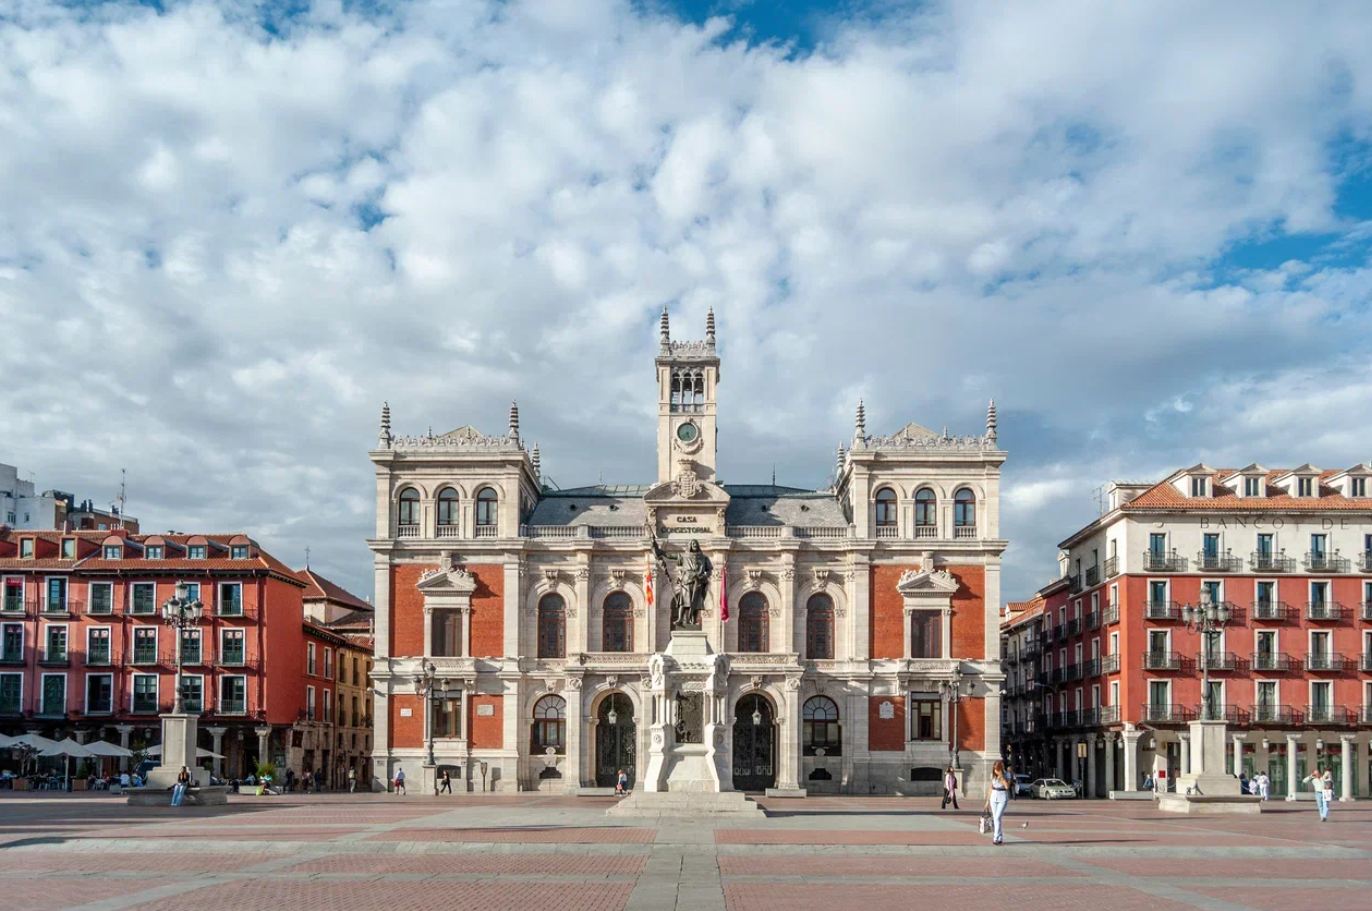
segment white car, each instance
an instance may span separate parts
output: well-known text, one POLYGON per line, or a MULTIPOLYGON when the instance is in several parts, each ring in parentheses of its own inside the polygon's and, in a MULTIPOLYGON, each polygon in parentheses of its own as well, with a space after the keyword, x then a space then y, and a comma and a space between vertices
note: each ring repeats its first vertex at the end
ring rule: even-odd
POLYGON ((1034 782, 1031 788, 1034 797, 1040 799, 1055 799, 1076 798, 1076 793, 1073 787, 1059 779, 1051 778, 1049 779, 1040 779, 1034 782))
POLYGON ((1033 781, 1029 776, 1021 774, 1014 774, 1014 790, 1015 796, 1033 796, 1033 781))

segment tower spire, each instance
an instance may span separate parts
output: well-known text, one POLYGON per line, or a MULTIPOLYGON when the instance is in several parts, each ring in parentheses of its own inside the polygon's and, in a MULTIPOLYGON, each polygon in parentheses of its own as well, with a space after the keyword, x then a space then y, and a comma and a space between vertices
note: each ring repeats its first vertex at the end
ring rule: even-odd
POLYGON ((664 353, 668 352, 670 345, 670 333, 668 311, 664 305, 660 319, 660 347, 664 353))
POLYGON ((387 401, 383 401, 383 405, 381 411, 378 441, 378 448, 385 449, 390 448, 392 443, 390 409, 387 401))
POLYGON ((837 487, 839 478, 842 476, 845 466, 845 453, 842 439, 840 440, 837 447, 836 456, 836 462, 835 485, 837 487))
POLYGON ((537 442, 535 442, 532 451, 531 456, 532 468, 533 474, 536 480, 541 480, 541 466, 540 451, 537 442))
POLYGON ((509 430, 508 434, 509 438, 517 442, 519 439, 519 414, 517 401, 512 401, 509 414, 509 430))
POLYGON ((715 319, 712 307, 708 311, 707 315, 706 332, 706 343, 709 348, 713 349, 716 344, 716 336, 715 319))
POLYGON ((997 417, 996 408, 993 398, 988 403, 986 426, 986 436, 992 442, 996 441, 997 435, 997 417))

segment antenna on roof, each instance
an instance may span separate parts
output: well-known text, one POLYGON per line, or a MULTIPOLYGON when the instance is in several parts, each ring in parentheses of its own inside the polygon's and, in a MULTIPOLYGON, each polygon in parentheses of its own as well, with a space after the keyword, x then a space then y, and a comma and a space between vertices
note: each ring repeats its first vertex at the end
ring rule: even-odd
POLYGON ((1092 493, 1092 497, 1097 507, 1098 515, 1103 515, 1106 511, 1105 505, 1106 501, 1106 489, 1104 484, 1093 489, 1092 493))
POLYGON ((121 468, 121 479, 120 492, 117 501, 117 509, 121 528, 125 527, 124 519, 127 499, 126 494, 126 469, 121 468))
POLYGON ((308 545, 305 549, 305 564, 307 570, 310 565, 311 550, 308 545))

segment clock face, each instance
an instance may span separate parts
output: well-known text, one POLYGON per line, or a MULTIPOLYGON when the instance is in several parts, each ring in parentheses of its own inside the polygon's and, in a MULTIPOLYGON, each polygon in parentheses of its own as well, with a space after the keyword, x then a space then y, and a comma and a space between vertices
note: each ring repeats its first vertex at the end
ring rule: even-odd
POLYGON ((695 424, 690 422, 686 422, 679 425, 676 432, 678 437, 681 442, 688 443, 695 441, 699 434, 699 430, 695 424))

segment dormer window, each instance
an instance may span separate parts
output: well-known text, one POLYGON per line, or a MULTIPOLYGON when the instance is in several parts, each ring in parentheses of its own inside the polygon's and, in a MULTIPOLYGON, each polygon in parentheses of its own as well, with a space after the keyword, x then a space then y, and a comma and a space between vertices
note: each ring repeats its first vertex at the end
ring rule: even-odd
POLYGON ((1243 480, 1243 495, 1246 497, 1256 497, 1261 496, 1261 479, 1257 477, 1245 477, 1243 480))
POLYGON ((61 555, 63 559, 75 559, 76 555, 76 541, 72 538, 64 538, 61 543, 61 555))
POLYGON ((1191 497, 1204 497, 1208 495, 1208 478, 1201 476, 1193 476, 1191 479, 1191 497))
POLYGON ((32 558, 34 555, 34 538, 24 538, 20 540, 20 558, 32 558))
POLYGON ((207 545, 188 545, 188 558, 194 560, 204 560, 207 556, 207 545))
POLYGON ((1299 477, 1297 480, 1297 497, 1313 497, 1314 479, 1310 477, 1299 477))
POLYGON ((249 559, 249 547, 246 545, 232 545, 230 549, 230 558, 234 560, 244 560, 249 559))
POLYGON ((145 548, 145 559, 152 560, 159 560, 163 559, 164 550, 162 546, 158 545, 153 545, 145 548))
POLYGON ((107 545, 103 547, 103 558, 106 560, 118 560, 122 558, 122 548, 118 545, 107 545))
POLYGON ((1367 496, 1367 479, 1362 477, 1350 478, 1350 496, 1359 498, 1367 496))

